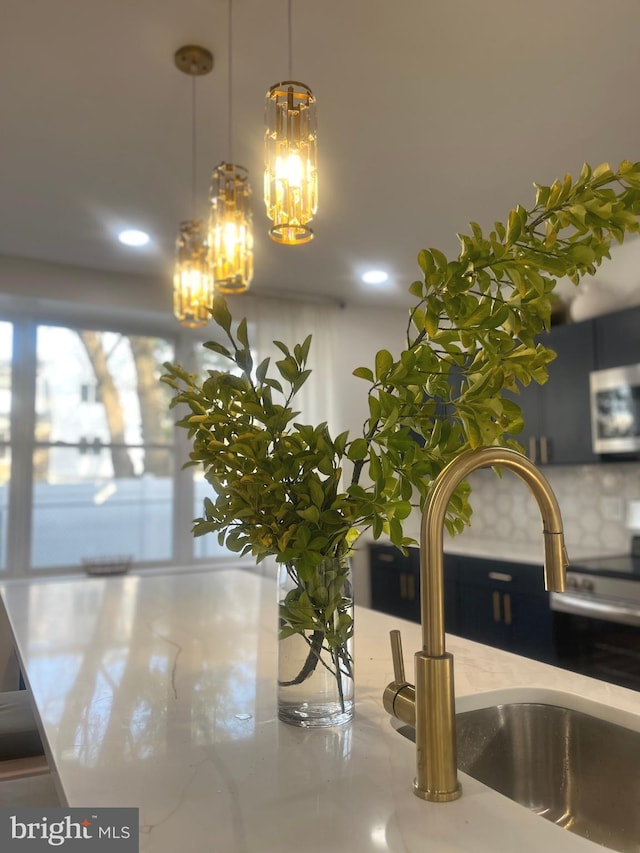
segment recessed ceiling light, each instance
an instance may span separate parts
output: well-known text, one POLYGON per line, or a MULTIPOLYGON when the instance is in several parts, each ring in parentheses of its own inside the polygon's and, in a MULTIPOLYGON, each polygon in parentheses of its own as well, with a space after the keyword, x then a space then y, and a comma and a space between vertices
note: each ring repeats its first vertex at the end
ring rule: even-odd
POLYGON ((125 245, 135 247, 140 247, 149 243, 150 239, 149 235, 143 231, 135 229, 125 229, 118 234, 118 240, 125 245))
POLYGON ((373 285, 385 283, 389 277, 388 273, 382 270, 368 270, 362 274, 361 278, 364 283, 373 285))

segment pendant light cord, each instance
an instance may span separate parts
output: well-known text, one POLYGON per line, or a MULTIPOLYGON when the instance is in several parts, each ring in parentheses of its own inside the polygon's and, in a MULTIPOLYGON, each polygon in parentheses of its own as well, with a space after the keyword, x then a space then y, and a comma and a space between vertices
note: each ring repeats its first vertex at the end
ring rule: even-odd
POLYGON ((192 219, 196 220, 196 186, 197 164, 197 151, 196 128, 196 76, 192 74, 192 163, 192 219))
POLYGON ((288 19, 289 61, 289 81, 293 80, 293 57, 292 46, 293 42, 292 33, 292 0, 288 0, 288 19))
POLYGON ((229 162, 233 164, 232 139, 232 0, 228 0, 228 152, 229 162))

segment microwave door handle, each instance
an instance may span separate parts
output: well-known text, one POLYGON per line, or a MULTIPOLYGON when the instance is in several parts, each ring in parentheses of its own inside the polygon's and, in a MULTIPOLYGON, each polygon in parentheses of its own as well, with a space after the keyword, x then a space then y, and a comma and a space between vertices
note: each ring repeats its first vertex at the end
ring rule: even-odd
POLYGON ((598 600, 582 596, 565 593, 551 593, 551 609, 555 611, 610 621, 628 625, 635 625, 640 626, 640 606, 634 606, 610 600, 598 600))

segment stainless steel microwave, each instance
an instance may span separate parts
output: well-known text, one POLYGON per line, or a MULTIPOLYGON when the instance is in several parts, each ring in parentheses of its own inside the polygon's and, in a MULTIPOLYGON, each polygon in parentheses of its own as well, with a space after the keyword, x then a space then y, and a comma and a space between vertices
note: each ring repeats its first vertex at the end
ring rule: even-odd
POLYGON ((598 454, 640 454, 640 364, 614 368, 594 371, 590 373, 591 426, 593 450, 598 454))

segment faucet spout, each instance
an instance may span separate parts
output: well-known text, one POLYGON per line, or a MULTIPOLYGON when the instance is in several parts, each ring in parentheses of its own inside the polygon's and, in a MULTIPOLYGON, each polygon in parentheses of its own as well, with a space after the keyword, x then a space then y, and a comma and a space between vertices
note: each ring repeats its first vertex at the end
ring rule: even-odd
MULTIPOLYGON (((477 469, 487 467, 498 467, 510 469, 521 479, 534 495, 542 517, 545 560, 544 576, 546 589, 563 592, 568 559, 565 547, 561 515, 554 493, 544 475, 521 453, 501 447, 482 447, 460 455, 445 467, 436 479, 430 492, 422 519, 420 541, 421 614, 423 647, 415 654, 415 687, 404 681, 404 672, 400 677, 396 666, 396 679, 384 690, 384 705, 390 712, 409 724, 415 724, 416 734, 417 772, 413 791, 421 798, 438 802, 453 800, 460 796, 461 790, 457 777, 457 768, 453 658, 445 649, 444 606, 443 535, 445 515, 451 498, 458 485, 477 469)), ((394 661, 400 656, 396 645, 394 661)))
POLYGON ((435 480, 422 517, 420 544, 421 556, 421 609, 424 652, 436 656, 444 654, 443 540, 444 520, 450 499, 457 486, 475 470, 486 467, 503 467, 512 470, 528 487, 536 499, 543 520, 545 588, 560 592, 565 590, 565 569, 569 562, 564 543, 562 520, 558 503, 549 483, 539 469, 523 454, 503 447, 482 447, 460 455, 446 466, 435 480))

